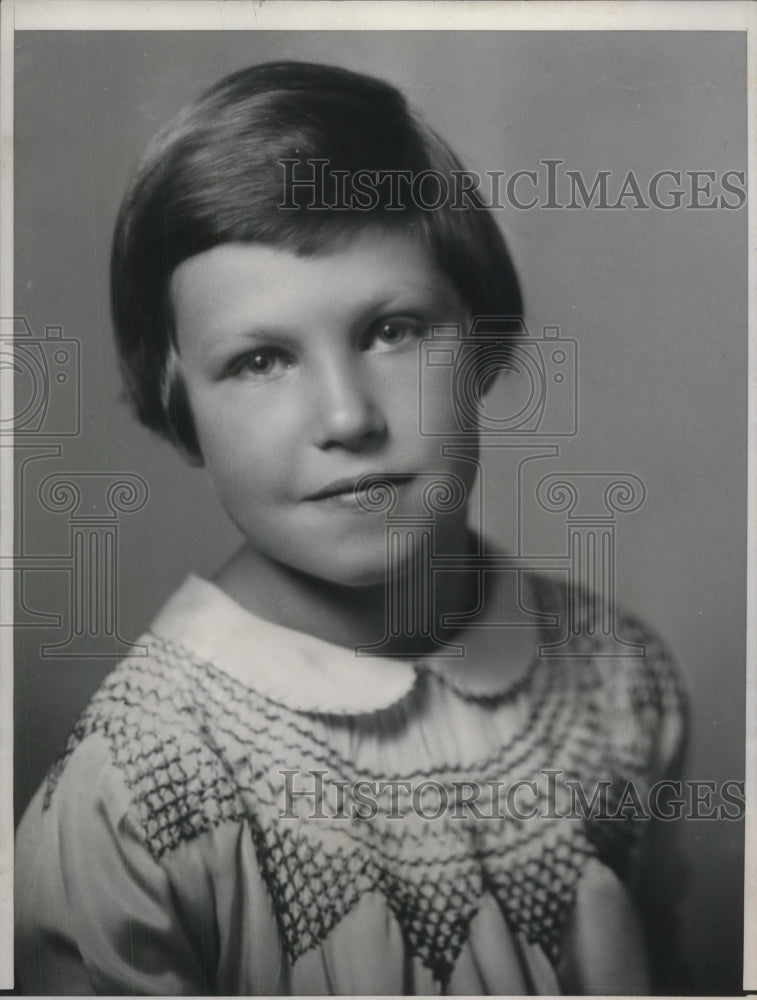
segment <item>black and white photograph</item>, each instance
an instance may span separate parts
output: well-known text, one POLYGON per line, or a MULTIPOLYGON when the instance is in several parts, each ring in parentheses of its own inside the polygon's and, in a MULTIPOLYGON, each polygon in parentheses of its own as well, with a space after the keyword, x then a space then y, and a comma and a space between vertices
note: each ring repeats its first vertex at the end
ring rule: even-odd
POLYGON ((749 953, 748 732, 755 732, 753 686, 748 686, 749 212, 748 4, 670 4, 291 3, 20 3, 4 11, 0 417, 3 748, 8 987, 17 995, 741 995, 757 984, 749 953))

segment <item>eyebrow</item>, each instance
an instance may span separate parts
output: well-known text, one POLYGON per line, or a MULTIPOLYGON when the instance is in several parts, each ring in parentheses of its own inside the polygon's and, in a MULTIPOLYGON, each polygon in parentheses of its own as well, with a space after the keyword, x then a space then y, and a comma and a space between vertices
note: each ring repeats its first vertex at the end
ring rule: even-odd
MULTIPOLYGON (((248 343, 264 339, 269 339, 283 344, 299 340, 302 333, 297 327, 275 322, 269 323, 263 321, 258 324, 245 323, 241 317, 238 328, 232 318, 227 328, 214 328, 201 336, 199 346, 201 355, 208 358, 242 348, 248 343), (218 341, 222 337, 224 341, 222 348, 218 341)), ((410 300, 406 303, 402 300, 423 297, 425 305, 445 305, 466 308, 455 291, 446 289, 444 284, 425 284, 393 288, 378 292, 371 300, 357 304, 354 314, 349 317, 349 325, 354 328, 372 317, 379 318, 385 311, 411 309, 413 304, 410 300)))

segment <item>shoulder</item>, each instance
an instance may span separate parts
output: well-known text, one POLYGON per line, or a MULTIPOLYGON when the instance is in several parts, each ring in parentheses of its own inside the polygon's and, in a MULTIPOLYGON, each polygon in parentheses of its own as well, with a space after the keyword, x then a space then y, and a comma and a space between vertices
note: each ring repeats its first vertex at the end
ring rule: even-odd
POLYGON ((584 684, 590 704, 597 716, 595 722, 618 746, 631 742, 637 747, 647 747, 645 771, 651 776, 665 774, 677 766, 684 745, 688 701, 682 672, 667 642, 656 629, 620 605, 603 602, 596 593, 542 576, 530 579, 541 612, 553 615, 557 625, 543 630, 547 643, 542 648, 542 654, 553 655, 562 668, 573 667, 568 672, 575 682, 584 684))
POLYGON ((631 613, 617 609, 618 637, 638 648, 638 653, 625 681, 628 687, 631 706, 640 724, 649 732, 652 743, 652 752, 650 760, 650 777, 657 778, 677 770, 685 747, 688 713, 688 697, 683 673, 666 640, 653 628, 631 613))
POLYGON ((101 734, 93 734, 70 753, 67 767, 61 769, 56 766, 31 800, 18 826, 16 837, 16 877, 33 870, 40 853, 56 854, 56 842, 76 842, 84 852, 97 837, 101 828, 117 829, 128 812, 131 798, 129 790, 111 759, 107 743, 101 734), (51 795, 51 781, 53 773, 61 794, 51 795))
POLYGON ((217 747, 214 731, 220 713, 208 713, 209 704, 234 706, 237 701, 231 684, 180 646, 150 631, 139 637, 146 655, 126 658, 106 678, 78 720, 60 756, 47 775, 39 802, 43 814, 51 809, 60 817, 62 800, 88 801, 90 810, 102 810, 103 796, 110 796, 109 805, 121 811, 120 821, 127 820, 154 858, 239 812, 238 796, 217 747))
MULTIPOLYGON (((15 870, 15 942, 17 973, 26 993, 173 995, 203 992, 204 979, 203 958, 214 965, 209 919, 213 907, 212 884, 203 874, 219 853, 213 837, 202 838, 182 852, 161 855, 158 827, 174 828, 189 816, 181 804, 175 813, 153 811, 159 825, 151 830, 139 802, 145 788, 127 784, 124 768, 114 759, 110 738, 105 730, 84 735, 70 754, 67 764, 59 773, 52 796, 43 784, 27 809, 16 835, 15 870), (182 912, 179 893, 197 905, 182 912)), ((174 797, 171 787, 162 783, 166 803, 174 797)), ((154 781, 147 782, 153 794, 162 786, 154 781)))

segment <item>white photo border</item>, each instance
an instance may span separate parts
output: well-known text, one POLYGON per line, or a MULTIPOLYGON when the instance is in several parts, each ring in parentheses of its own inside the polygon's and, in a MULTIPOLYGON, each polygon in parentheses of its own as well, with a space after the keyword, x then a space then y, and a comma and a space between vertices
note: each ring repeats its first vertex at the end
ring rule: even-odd
MULTIPOLYGON (((361 30, 618 31, 736 31, 747 35, 747 66, 757 66, 757 7, 747 2, 568 2, 496 3, 443 0, 433 3, 399 0, 390 4, 349 0, 252 2, 193 0, 165 0, 159 3, 130 0, 6 0, 0 7, 0 129, 0 317, 13 317, 13 80, 14 33, 30 30, 217 30, 361 30)), ((748 201, 749 243, 749 489, 747 649, 746 834, 744 952, 744 989, 757 990, 757 873, 757 815, 757 583, 757 366, 754 322, 757 309, 757 198, 748 201)), ((0 988, 13 989, 13 772, 13 639, 10 629, 0 629, 0 988)), ((11 448, 0 449, 0 553, 13 551, 13 458, 11 448)), ((749 187, 757 192, 757 74, 752 73, 748 85, 749 187)), ((11 370, 0 370, 0 420, 13 413, 13 380, 11 370)), ((0 620, 10 621, 13 606, 12 573, 0 573, 0 620)))

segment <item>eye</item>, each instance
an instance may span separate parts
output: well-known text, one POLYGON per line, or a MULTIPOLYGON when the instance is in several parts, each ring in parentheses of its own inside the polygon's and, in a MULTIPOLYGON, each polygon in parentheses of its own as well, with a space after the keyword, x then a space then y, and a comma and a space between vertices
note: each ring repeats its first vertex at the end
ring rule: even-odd
POLYGON ((426 334, 427 325, 415 317, 392 317, 375 322, 368 330, 365 340, 365 350, 381 353, 385 353, 414 344, 426 334))
POLYGON ((254 349, 236 357, 227 363, 224 372, 225 377, 238 377, 256 380, 263 380, 277 377, 293 366, 294 360, 288 353, 280 349, 263 347, 254 349))

